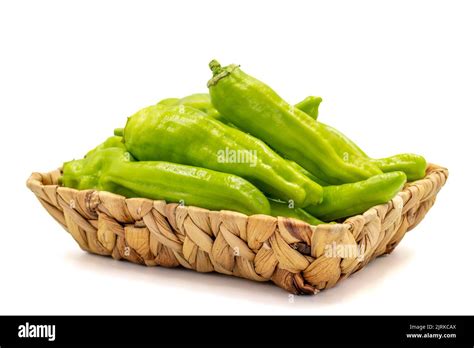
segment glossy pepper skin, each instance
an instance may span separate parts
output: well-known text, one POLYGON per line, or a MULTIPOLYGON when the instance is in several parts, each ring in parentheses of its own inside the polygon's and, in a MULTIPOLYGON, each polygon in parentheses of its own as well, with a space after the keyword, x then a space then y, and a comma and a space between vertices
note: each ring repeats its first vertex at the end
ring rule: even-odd
POLYGON ((388 202, 391 199, 402 189, 407 179, 405 173, 398 171, 395 172, 385 173, 374 176, 366 180, 359 182, 333 186, 324 187, 324 199, 322 203, 318 205, 314 205, 304 208, 307 212, 320 219, 328 221, 359 214, 376 205, 388 202))
POLYGON ((328 139, 340 155, 355 164, 365 168, 367 171, 371 171, 375 175, 380 174, 381 172, 385 173, 397 171, 403 171, 407 176, 408 181, 412 181, 420 179, 424 177, 426 171, 427 163, 423 156, 408 153, 395 155, 390 157, 375 159, 371 158, 364 152, 350 139, 341 132, 334 128, 320 122, 316 122, 320 133, 328 139))
POLYGON ((168 98, 161 101, 157 104, 172 106, 183 105, 195 108, 205 113, 209 116, 225 124, 229 124, 225 118, 215 109, 211 102, 210 97, 208 93, 196 93, 184 97, 180 99, 178 98, 168 98))
MULTIPOLYGON (((383 173, 376 164, 371 162, 366 154, 350 139, 336 129, 328 125, 321 122, 313 122, 316 129, 320 136, 327 140, 336 151, 341 158, 345 161, 353 162, 356 165, 363 167, 373 175, 383 173)), ((188 96, 181 99, 177 99, 177 104, 187 105, 198 109, 204 112, 208 115, 222 122, 230 124, 215 108, 212 104, 209 94, 205 93, 200 93, 188 96)), ((295 107, 311 116, 315 120, 317 119, 319 106, 322 101, 322 97, 308 96, 302 101, 296 104, 295 107)), ((311 176, 312 180, 325 186, 329 185, 321 179, 316 177, 294 162, 293 163, 297 165, 299 170, 303 170, 307 176, 311 176)))
MULTIPOLYGON (((423 156, 408 153, 400 154, 389 157, 377 159, 370 158, 367 154, 348 137, 338 130, 328 125, 318 121, 317 124, 318 131, 335 147, 339 154, 343 156, 349 160, 364 166, 369 170, 374 170, 374 166, 378 167, 382 172, 403 171, 407 176, 408 181, 413 181, 425 177, 427 164, 423 156), (372 164, 372 169, 370 168, 372 164)), ((314 99, 317 97, 308 97, 296 105, 303 105, 306 113, 316 120, 318 116, 318 108, 321 101, 314 99)))
POLYGON ((355 165, 363 169, 372 175, 377 175, 383 172, 377 165, 371 161, 365 153, 350 139, 336 129, 319 121, 316 122, 318 115, 319 106, 322 100, 320 97, 309 96, 294 106, 311 116, 316 121, 312 123, 321 138, 326 139, 331 145, 339 156, 345 161, 355 165))
POLYGON ((216 61, 211 61, 210 66, 214 76, 208 83, 212 103, 221 114, 240 129, 260 138, 285 157, 296 162, 314 175, 331 184, 338 184, 363 180, 373 175, 362 168, 341 159, 328 141, 320 136, 314 126, 314 120, 304 112, 290 105, 268 86, 256 79, 246 74, 235 65, 223 67, 216 61))
POLYGON ((328 141, 334 149, 340 158, 341 158, 346 162, 350 163, 362 169, 368 173, 370 173, 370 176, 381 174, 383 171, 366 156, 363 156, 363 153, 356 144, 343 136, 343 134, 334 128, 318 121, 314 125, 319 135, 328 141))
POLYGON ((292 200, 296 206, 301 207, 319 203, 322 198, 322 187, 293 168, 281 157, 262 141, 237 129, 228 126, 208 116, 199 110, 186 106, 165 106, 157 105, 142 109, 128 119, 124 132, 125 145, 135 158, 139 160, 160 160, 196 166, 241 176, 269 195, 287 201, 292 200))
MULTIPOLYGON (((342 159, 353 163, 364 168, 373 175, 379 174, 383 173, 377 166, 369 160, 352 154, 352 149, 347 149, 348 146, 352 146, 354 149, 358 149, 357 145, 351 142, 335 129, 329 126, 314 122, 314 125, 321 136, 330 142, 330 143, 342 159)), ((211 102, 209 94, 203 93, 199 93, 188 96, 181 99, 176 99, 175 105, 187 105, 198 109, 204 112, 209 116, 233 127, 214 107, 211 102)), ((310 96, 294 106, 303 111, 305 110, 312 113, 311 116, 317 115, 319 104, 323 100, 319 97, 310 96)), ((320 178, 311 173, 293 161, 289 161, 290 165, 301 173, 322 186, 328 186, 329 184, 320 178)), ((172 98, 164 100, 171 100, 172 98)))
POLYGON ((354 142, 336 129, 319 121, 317 123, 318 112, 319 106, 322 100, 320 97, 315 97, 309 96, 301 102, 294 105, 309 115, 315 120, 313 124, 319 136, 327 140, 331 145, 339 156, 345 161, 361 168, 372 175, 382 174, 382 170, 374 163, 367 156, 354 142))
POLYGON ((110 138, 104 143, 88 153, 84 159, 70 161, 64 164, 63 169, 62 184, 70 188, 103 190, 129 197, 142 197, 170 202, 178 202, 214 210, 228 210, 237 211, 248 215, 255 214, 270 214, 270 207, 267 198, 253 185, 244 179, 231 174, 221 173, 207 169, 172 163, 152 161, 135 162, 125 148, 121 137, 114 137, 110 138))
MULTIPOLYGON (((229 123, 214 107, 211 102, 210 97, 208 93, 201 93, 197 94, 193 94, 182 99, 172 98, 165 99, 165 101, 175 99, 175 105, 186 105, 200 110, 207 114, 207 116, 211 117, 226 124, 235 128, 237 128, 229 123)), ((312 174, 302 167, 295 162, 290 160, 286 161, 296 170, 321 186, 326 186, 330 184, 312 174)), ((323 100, 319 97, 308 97, 302 102, 297 104, 303 105, 303 102, 311 104, 318 100, 323 100)), ((123 128, 117 128, 114 132, 115 135, 123 135, 123 128)), ((312 109, 316 106, 310 105, 312 109)), ((157 103, 160 104, 161 102, 157 103)))
POLYGON ((269 199, 271 210, 271 215, 275 217, 280 217, 278 216, 297 219, 308 223, 312 225, 317 225, 326 223, 311 215, 304 210, 300 208, 290 208, 286 202, 276 201, 278 200, 269 199))
MULTIPOLYGON (((323 123, 319 121, 314 123, 317 125, 317 130, 323 133, 322 136, 328 137, 331 144, 338 149, 338 153, 347 153, 351 156, 368 157, 360 148, 357 144, 356 144, 349 138, 335 128, 323 123)), ((314 97, 310 96, 295 105, 297 107, 301 110, 305 112, 310 116, 316 121, 318 117, 319 106, 322 100, 320 97, 314 97)))
POLYGON ((134 160, 127 151, 121 137, 117 136, 112 136, 92 150, 87 153, 83 159, 69 161, 63 164, 63 174, 59 182, 64 186, 74 188, 81 190, 86 189, 98 188, 99 180, 102 174, 102 171, 106 164, 103 157, 106 155, 110 155, 114 158, 120 158, 121 160, 132 161, 134 160))
MULTIPOLYGON (((313 123, 319 136, 327 140, 339 156, 345 161, 350 162, 365 169, 373 175, 377 175, 383 172, 401 171, 405 172, 409 181, 417 180, 424 177, 426 169, 426 160, 421 156, 414 154, 401 154, 385 158, 375 159, 370 158, 357 144, 344 134, 335 128, 319 121, 313 123)), ((168 98, 159 103, 170 105, 187 105, 198 109, 204 112, 209 116, 214 118, 230 126, 234 126, 218 112, 212 104, 209 94, 205 93, 200 93, 187 96, 183 98, 168 98)), ((315 120, 317 119, 319 106, 322 100, 322 97, 309 96, 302 101, 296 104, 295 107, 305 112, 315 120)), ((293 167, 317 183, 323 186, 328 186, 329 184, 320 178, 311 173, 293 161, 290 161, 293 167)), ((116 129, 116 135, 122 135, 123 129, 116 129)))
POLYGON ((337 147, 337 152, 343 156, 347 154, 351 157, 359 157, 364 158, 368 157, 357 144, 356 144, 337 129, 319 121, 316 124, 317 130, 323 135, 321 136, 326 136, 334 147, 337 147))
POLYGON ((371 161, 379 167, 382 171, 386 173, 394 171, 403 171, 407 176, 408 181, 412 181, 417 180, 423 178, 426 174, 427 163, 424 157, 416 154, 405 153, 385 158, 377 159, 371 159, 371 161))

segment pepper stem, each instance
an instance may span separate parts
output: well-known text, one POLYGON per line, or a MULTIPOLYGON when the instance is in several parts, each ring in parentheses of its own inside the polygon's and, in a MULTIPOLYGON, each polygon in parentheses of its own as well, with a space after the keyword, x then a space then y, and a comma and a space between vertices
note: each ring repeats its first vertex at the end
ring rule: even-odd
POLYGON ((239 65, 232 64, 224 67, 223 68, 217 60, 212 60, 209 64, 209 66, 213 74, 213 76, 208 82, 207 86, 210 87, 217 84, 218 81, 223 78, 229 75, 235 70, 239 68, 239 65))
POLYGON ((213 74, 213 76, 215 76, 220 73, 222 72, 222 68, 220 64, 217 60, 213 59, 209 64, 209 66, 213 74))
POLYGON ((114 131, 114 135, 117 136, 123 136, 124 130, 124 128, 115 128, 114 131))

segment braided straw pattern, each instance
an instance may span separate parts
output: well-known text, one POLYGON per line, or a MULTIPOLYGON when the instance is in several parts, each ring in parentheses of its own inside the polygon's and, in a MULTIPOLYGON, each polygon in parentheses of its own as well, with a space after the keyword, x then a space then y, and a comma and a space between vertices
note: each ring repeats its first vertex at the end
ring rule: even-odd
POLYGON ((293 294, 313 294, 323 289, 332 287, 339 281, 362 268, 373 259, 380 255, 390 253, 398 244, 407 232, 419 223, 434 203, 437 193, 445 183, 448 175, 447 169, 430 164, 425 178, 408 184, 397 196, 387 203, 373 207, 364 213, 347 219, 343 223, 312 226, 299 220, 261 215, 247 216, 233 211, 211 211, 200 208, 138 198, 127 199, 115 194, 90 190, 79 190, 57 186, 60 170, 44 174, 34 172, 27 181, 27 185, 50 215, 69 232, 83 250, 97 254, 110 256, 149 266, 184 267, 201 272, 217 272, 258 281, 270 281, 293 294))

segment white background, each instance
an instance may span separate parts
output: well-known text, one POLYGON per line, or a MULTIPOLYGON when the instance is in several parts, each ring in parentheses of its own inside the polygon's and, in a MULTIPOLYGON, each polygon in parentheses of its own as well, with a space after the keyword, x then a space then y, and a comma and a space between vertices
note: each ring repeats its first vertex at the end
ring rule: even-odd
POLYGON ((472 201, 474 180, 473 151, 474 39, 473 2, 463 1, 232 1, 45 1, 1 1, 0 6, 0 114, 1 183, 0 214, 0 314, 393 314, 474 314, 473 271, 474 234, 472 201), (214 57, 224 64, 237 63, 246 71, 268 83, 292 104, 310 94, 323 96, 319 119, 343 130, 374 158, 402 152, 415 152, 450 169, 450 177, 435 206, 419 226, 410 232, 391 256, 380 258, 336 287, 312 297, 296 297, 292 304, 286 292, 270 284, 262 284, 219 275, 200 274, 180 269, 148 268, 84 253, 40 205, 24 183, 32 171, 52 171, 64 161, 77 158, 103 140, 132 113, 163 98, 205 91, 210 74, 206 64, 214 57))

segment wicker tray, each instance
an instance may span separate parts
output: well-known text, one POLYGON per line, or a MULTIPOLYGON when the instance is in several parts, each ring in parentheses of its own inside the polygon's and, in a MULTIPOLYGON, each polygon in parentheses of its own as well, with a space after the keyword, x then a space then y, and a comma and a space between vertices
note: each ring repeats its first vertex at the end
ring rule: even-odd
POLYGON ((330 288, 364 266, 378 256, 389 253, 395 248, 407 232, 418 224, 435 202, 436 195, 447 180, 448 170, 430 163, 425 178, 408 184, 397 196, 387 203, 373 207, 363 214, 348 218, 343 223, 312 226, 299 220, 261 215, 247 216, 233 211, 211 211, 200 208, 140 198, 129 199, 112 193, 89 190, 80 191, 58 186, 59 170, 43 174, 34 172, 27 181, 27 185, 50 215, 69 232, 84 251, 151 266, 177 267, 181 266, 201 272, 217 272, 258 281, 270 281, 293 294, 313 294, 323 289, 330 288))

